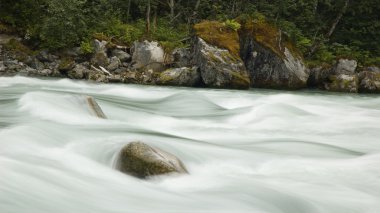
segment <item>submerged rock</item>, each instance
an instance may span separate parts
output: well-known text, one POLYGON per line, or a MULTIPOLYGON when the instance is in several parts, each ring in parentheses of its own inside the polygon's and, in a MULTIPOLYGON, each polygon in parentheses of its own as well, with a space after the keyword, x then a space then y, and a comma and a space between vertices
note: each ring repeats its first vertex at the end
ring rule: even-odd
POLYGON ((94 98, 90 96, 87 96, 86 99, 87 104, 92 113, 97 116, 99 118, 105 119, 107 118, 102 110, 94 98))
POLYGON ((329 76, 329 82, 325 83, 325 89, 329 91, 336 92, 337 92, 358 93, 359 80, 357 75, 351 75, 341 74, 339 75, 333 75, 329 76))
POLYGON ((360 92, 371 93, 380 93, 380 72, 376 72, 364 71, 359 73, 359 90, 360 92))
POLYGON ((298 89, 305 88, 308 78, 308 72, 302 57, 291 43, 285 40, 283 33, 278 29, 265 22, 250 22, 243 25, 243 29, 241 29, 241 54, 251 78, 252 87, 280 89, 298 89))
POLYGON ((121 151, 119 155, 118 164, 118 168, 121 172, 140 178, 145 178, 156 175, 161 175, 173 173, 188 173, 183 163, 175 156, 171 154, 157 148, 152 147, 144 143, 140 142, 131 142, 125 147, 121 151))

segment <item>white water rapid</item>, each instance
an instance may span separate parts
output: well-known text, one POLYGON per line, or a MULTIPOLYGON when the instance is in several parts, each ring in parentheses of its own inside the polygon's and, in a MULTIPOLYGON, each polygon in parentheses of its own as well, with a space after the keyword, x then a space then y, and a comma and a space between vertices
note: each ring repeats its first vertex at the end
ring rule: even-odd
POLYGON ((295 92, 260 90, 240 91, 159 87, 113 84, 100 85, 68 80, 45 80, 20 77, 2 77, 0 81, 0 213, 66 213, 205 212, 300 213, 380 213, 380 96, 339 94, 310 91, 295 92), (179 157, 188 168, 190 175, 158 177, 148 180, 140 180, 114 170, 115 160, 119 151, 123 146, 136 139, 167 151, 179 157), (83 105, 83 95, 93 96, 103 110, 108 119, 97 118, 83 105))

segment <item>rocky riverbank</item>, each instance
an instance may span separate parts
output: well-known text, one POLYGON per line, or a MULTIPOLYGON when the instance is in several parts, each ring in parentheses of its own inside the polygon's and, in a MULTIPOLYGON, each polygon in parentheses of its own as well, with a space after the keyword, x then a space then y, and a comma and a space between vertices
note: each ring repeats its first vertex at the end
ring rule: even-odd
POLYGON ((263 24, 243 27, 239 32, 227 29, 218 22, 203 22, 194 27, 195 32, 189 48, 179 48, 167 53, 156 41, 136 41, 129 47, 116 45, 110 42, 93 39, 92 46, 93 52, 87 55, 78 47, 57 52, 50 52, 46 50, 34 51, 24 45, 21 39, 14 36, 6 35, 0 35, 0 76, 12 76, 17 75, 54 77, 86 80, 107 83, 128 83, 152 85, 161 85, 233 89, 266 88, 290 90, 308 88, 318 88, 324 90, 336 92, 361 93, 380 93, 380 67, 357 68, 358 64, 355 60, 341 58, 331 65, 311 68, 307 67, 302 57, 289 42, 283 39, 280 31, 268 25, 263 24))

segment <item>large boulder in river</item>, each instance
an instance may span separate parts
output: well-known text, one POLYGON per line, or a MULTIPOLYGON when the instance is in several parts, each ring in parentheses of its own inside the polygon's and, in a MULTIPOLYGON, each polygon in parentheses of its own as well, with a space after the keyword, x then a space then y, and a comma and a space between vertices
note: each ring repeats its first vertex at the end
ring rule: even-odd
POLYGON ((163 71, 165 68, 164 64, 165 62, 165 54, 163 48, 159 46, 158 42, 153 42, 145 41, 141 42, 135 41, 131 50, 132 52, 132 67, 135 69, 142 69, 147 70, 151 69, 154 71, 163 71))
POLYGON ((380 93, 380 72, 363 71, 358 74, 359 78, 359 90, 360 92, 369 93, 380 93))
POLYGON ((248 74, 243 62, 240 57, 239 52, 240 52, 239 37, 236 31, 228 28, 221 23, 212 21, 205 21, 194 26, 194 28, 196 35, 193 41, 192 53, 193 55, 193 64, 199 67, 202 79, 206 86, 210 87, 219 88, 242 89, 248 89, 250 85, 250 82, 248 74))
POLYGON ((201 77, 200 72, 199 72, 197 67, 187 68, 189 67, 183 67, 181 68, 177 68, 169 69, 161 73, 158 78, 156 83, 160 85, 181 86, 187 86, 191 87, 193 86, 197 86, 201 84, 201 77))
POLYGON ((247 21, 239 32, 241 37, 241 54, 251 78, 252 87, 280 89, 298 89, 306 87, 308 76, 308 72, 301 54, 296 49, 292 43, 287 40, 285 35, 280 30, 268 23, 262 20, 257 20, 253 21, 247 21))
POLYGON ((120 151, 117 168, 122 172, 139 178, 146 178, 150 176, 167 174, 174 173, 188 173, 183 163, 175 156, 169 153, 157 148, 152 147, 144 143, 140 142, 131 142, 125 147, 120 151))

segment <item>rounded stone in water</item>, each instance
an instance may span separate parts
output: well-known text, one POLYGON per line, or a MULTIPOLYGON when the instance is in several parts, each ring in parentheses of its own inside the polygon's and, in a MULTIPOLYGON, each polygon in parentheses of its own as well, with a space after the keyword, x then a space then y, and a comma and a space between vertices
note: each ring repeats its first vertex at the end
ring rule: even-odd
POLYGON ((150 176, 167 174, 174 173, 188 173, 188 172, 183 163, 175 156, 171 154, 157 148, 152 147, 144 143, 140 142, 131 142, 125 147, 121 150, 119 157, 118 164, 118 169, 124 173, 140 178, 146 178, 150 176))

